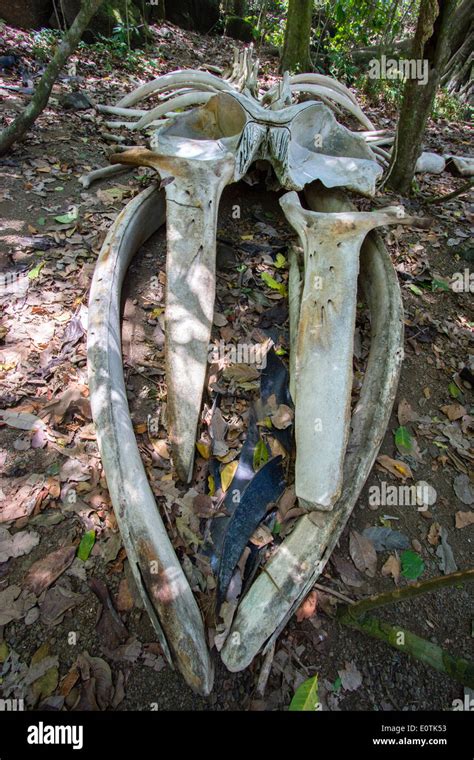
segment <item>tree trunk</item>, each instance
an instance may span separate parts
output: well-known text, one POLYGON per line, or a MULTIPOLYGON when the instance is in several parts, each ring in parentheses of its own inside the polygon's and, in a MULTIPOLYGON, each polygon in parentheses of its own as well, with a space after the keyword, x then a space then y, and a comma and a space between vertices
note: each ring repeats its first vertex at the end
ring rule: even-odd
POLYGON ((303 72, 313 70, 309 49, 313 7, 313 0, 289 0, 287 19, 283 51, 280 66, 281 72, 288 71, 293 72, 298 71, 303 72))
POLYGON ((104 0, 83 0, 80 10, 71 27, 64 35, 62 41, 43 74, 34 93, 30 102, 21 114, 7 127, 0 134, 0 156, 4 155, 15 141, 21 138, 32 125, 43 110, 47 104, 56 78, 70 55, 76 48, 90 20, 104 0))
POLYGON ((427 120, 431 112, 441 75, 449 57, 449 36, 452 19, 457 0, 421 0, 420 11, 411 55, 412 61, 421 61, 427 69, 427 80, 425 84, 416 78, 408 78, 405 85, 392 161, 389 171, 388 182, 391 188, 402 194, 409 194, 414 175, 416 162, 421 152, 422 141, 427 120))

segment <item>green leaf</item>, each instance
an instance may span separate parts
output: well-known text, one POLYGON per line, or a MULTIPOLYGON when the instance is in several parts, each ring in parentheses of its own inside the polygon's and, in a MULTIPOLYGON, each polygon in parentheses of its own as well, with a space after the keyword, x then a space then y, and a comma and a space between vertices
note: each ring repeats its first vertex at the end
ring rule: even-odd
POLYGON ((85 562, 88 559, 94 545, 96 536, 95 535, 95 530, 91 530, 86 532, 82 538, 77 551, 77 557, 85 562))
POLYGON ((409 288, 415 295, 421 296, 422 294, 422 290, 417 286, 413 284, 411 284, 410 283, 409 288))
POLYGON ((278 253, 275 260, 275 265, 278 269, 283 268, 286 266, 287 262, 286 258, 280 253, 278 253))
POLYGON ((410 580, 415 580, 420 576, 421 576, 425 569, 424 563, 420 555, 414 551, 410 550, 405 550, 400 554, 401 564, 401 572, 402 576, 410 580))
POLYGON ((395 444, 398 450, 401 455, 409 455, 413 450, 413 440, 411 435, 408 429, 404 426, 400 426, 395 432, 395 444))
POLYGON ((56 221, 62 224, 69 224, 77 220, 78 216, 78 208, 74 206, 71 211, 65 214, 54 217, 55 221, 56 221))
POLYGON ((319 709, 318 692, 318 677, 315 675, 302 683, 296 691, 292 699, 289 707, 289 711, 315 711, 319 709))
POLYGON ((277 536, 280 534, 282 526, 282 523, 276 522, 275 523, 272 532, 273 535, 277 536))
POLYGON ((449 284, 442 280, 437 279, 433 278, 431 285, 432 287, 432 291, 437 291, 435 290, 439 289, 450 292, 450 289, 449 284))
POLYGON ((46 223, 46 217, 39 217, 37 220, 37 224, 40 226, 44 226, 46 223))
POLYGON ((275 349, 275 353, 279 356, 284 356, 288 354, 287 350, 282 347, 278 347, 280 348, 275 349))
POLYGON ((338 692, 342 685, 342 680, 340 676, 338 676, 335 681, 332 688, 334 689, 332 690, 336 693, 338 692))
POLYGON ((41 261, 32 269, 28 272, 28 277, 31 281, 32 280, 36 279, 39 275, 39 274, 45 263, 44 261, 41 261))
POLYGON ((267 447, 265 442, 260 438, 256 445, 253 456, 253 467, 256 472, 263 464, 264 464, 268 461, 269 455, 267 447))
POLYGON ((448 387, 449 392, 451 396, 455 399, 457 399, 462 395, 461 391, 455 382, 451 382, 448 387))
POLYGON ((277 290, 281 295, 286 296, 287 292, 286 286, 284 284, 277 281, 267 272, 262 272, 261 277, 265 284, 272 289, 277 290))

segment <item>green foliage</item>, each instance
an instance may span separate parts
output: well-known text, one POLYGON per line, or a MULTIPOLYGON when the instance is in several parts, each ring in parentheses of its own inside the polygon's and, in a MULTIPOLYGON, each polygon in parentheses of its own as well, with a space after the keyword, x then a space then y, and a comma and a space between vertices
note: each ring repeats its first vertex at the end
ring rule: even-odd
POLYGON ((316 711, 320 709, 320 704, 318 698, 318 678, 316 674, 302 683, 296 691, 292 699, 289 707, 289 711, 316 711))
POLYGON ((59 30, 49 29, 44 28, 34 33, 33 38, 32 55, 36 60, 44 62, 49 62, 59 41, 61 40, 62 34, 59 30))
MULTIPOLYGON (((106 72, 113 72, 117 67, 133 72, 141 73, 145 71, 147 60, 147 55, 145 51, 138 48, 129 50, 128 43, 114 37, 108 38, 98 34, 98 41, 92 44, 87 44, 81 41, 78 47, 80 51, 90 53, 91 57, 96 58, 106 72)), ((154 56, 158 55, 155 51, 154 56)))
POLYGON ((443 119, 455 121, 459 121, 463 118, 465 108, 461 102, 455 97, 451 95, 445 90, 440 89, 437 93, 433 107, 432 116, 433 120, 443 119))

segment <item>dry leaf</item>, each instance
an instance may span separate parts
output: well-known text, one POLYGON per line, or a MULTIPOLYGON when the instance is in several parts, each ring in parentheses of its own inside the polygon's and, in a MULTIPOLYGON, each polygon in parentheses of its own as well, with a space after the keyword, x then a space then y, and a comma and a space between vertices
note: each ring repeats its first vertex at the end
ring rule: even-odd
POLYGON ((272 414, 271 419, 273 426, 277 429, 282 430, 287 428, 293 424, 294 413, 292 409, 286 405, 281 404, 276 411, 272 414))
POLYGON ((221 472, 221 483, 222 489, 225 493, 227 491, 232 481, 238 466, 238 461, 234 461, 224 466, 221 472))
POLYGON ((312 618, 316 614, 317 604, 317 592, 313 588, 305 599, 296 612, 296 618, 297 622, 302 622, 303 620, 312 618))
POLYGON ((419 415, 413 410, 409 404, 406 399, 402 399, 398 406, 398 418, 400 426, 406 426, 408 422, 413 422, 418 420, 419 415))
POLYGON ((74 559, 76 551, 76 546, 68 546, 60 549, 35 562, 31 567, 24 581, 24 586, 32 591, 37 597, 56 580, 72 563, 74 559))
POLYGON ((459 419, 468 413, 464 407, 458 403, 455 403, 447 405, 441 407, 441 411, 448 417, 450 421, 454 421, 459 419))
POLYGON ((440 538, 440 527, 441 529, 440 523, 434 522, 430 527, 427 538, 428 541, 432 546, 436 546, 439 542, 440 538))
POLYGON ((391 576, 397 585, 400 575, 400 570, 401 570, 399 557, 395 555, 390 555, 386 562, 384 564, 382 568, 381 572, 383 576, 391 576))
POLYGON ((409 466, 405 463, 399 460, 396 460, 386 455, 380 455, 376 461, 386 470, 400 479, 404 481, 408 478, 413 479, 413 475, 409 466))
POLYGON ((361 534, 356 531, 351 531, 350 535, 349 546, 350 555, 356 567, 359 571, 364 572, 370 577, 375 577, 377 562, 377 557, 375 549, 371 541, 361 534))
POLYGON ((455 524, 456 528, 460 529, 474 524, 474 511, 464 512, 459 510, 456 514, 456 520, 455 524))

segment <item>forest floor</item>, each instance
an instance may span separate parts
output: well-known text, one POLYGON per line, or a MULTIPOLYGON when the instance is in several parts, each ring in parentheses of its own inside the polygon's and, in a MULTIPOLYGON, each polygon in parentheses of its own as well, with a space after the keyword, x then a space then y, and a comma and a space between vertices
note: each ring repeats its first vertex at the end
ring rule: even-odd
MULTIPOLYGON (((25 697, 28 708, 147 710, 246 710, 252 707, 261 660, 240 674, 227 673, 216 654, 216 685, 209 699, 197 697, 165 663, 151 625, 136 596, 100 464, 88 400, 86 356, 87 300, 95 259, 117 211, 152 178, 149 170, 122 175, 83 189, 77 177, 106 164, 110 146, 104 138, 106 119, 93 109, 71 112, 60 106, 59 95, 78 89, 99 103, 114 103, 137 83, 178 68, 229 64, 234 41, 191 34, 168 24, 155 28, 156 48, 128 71, 117 59, 85 49, 71 59, 68 75, 55 86, 50 103, 26 138, 0 161, 2 179, 0 244, 3 322, 0 331, 1 408, 21 415, 4 415, 0 430, 0 691, 4 697, 25 697), (93 529, 97 540, 86 562, 74 556, 82 536, 93 529), (119 616, 107 614, 100 602, 109 594, 119 616), (46 423, 31 430, 33 415, 46 423)), ((406 585, 398 549, 380 550, 364 571, 349 544, 350 534, 374 527, 395 530, 423 562, 421 579, 473 565, 472 415, 472 291, 452 289, 457 274, 472 269, 474 208, 466 195, 440 205, 426 205, 422 199, 456 190, 464 181, 447 172, 417 177, 419 192, 409 200, 379 192, 377 206, 403 202, 408 212, 432 217, 429 230, 396 227, 383 234, 402 287, 405 312, 405 357, 397 398, 379 457, 320 583, 352 600, 406 585), (426 482, 437 493, 433 504, 423 512, 416 505, 374 504, 371 489, 426 482), (410 431, 409 451, 397 449, 394 432, 402 426, 410 431)), ((323 710, 449 710, 465 693, 457 682, 375 640, 340 626, 334 619, 336 596, 317 591, 317 608, 293 618, 279 637, 263 708, 286 709, 299 683, 317 673, 323 710)), ((281 345, 285 346, 286 303, 281 294, 263 285, 262 271, 281 279, 287 275, 275 265, 275 253, 283 251, 292 237, 281 214, 275 192, 266 192, 258 175, 253 186, 242 182, 225 190, 219 217, 220 258, 217 299, 220 315, 213 338, 231 341, 265 325, 274 327, 281 345), (240 220, 231 215, 236 204, 241 208, 240 220)), ((163 297, 165 241, 161 231, 142 247, 127 275, 124 297, 123 349, 131 413, 148 473, 158 480, 171 472, 165 439, 159 446, 147 436, 147 421, 163 403, 163 297)), ((474 611, 468 587, 443 590, 388 609, 379 615, 464 657, 471 655, 474 611)), ((472 149, 472 127, 439 119, 428 124, 424 149, 467 156, 472 149)), ((4 44, 21 48, 27 79, 40 69, 32 35, 5 27, 4 44)), ((361 313, 356 330, 356 395, 368 348, 367 321, 361 313)), ((377 128, 394 128, 397 116, 393 107, 361 100, 377 128)), ((0 88, 2 116, 11 119, 24 105, 24 95, 0 88)), ((241 416, 245 405, 238 394, 223 396, 222 416, 241 416)), ((267 87, 277 76, 277 59, 264 59, 260 85, 267 87)), ((1 79, 8 86, 22 83, 14 69, 1 79)), ((176 534, 180 551, 190 553, 176 534)))

